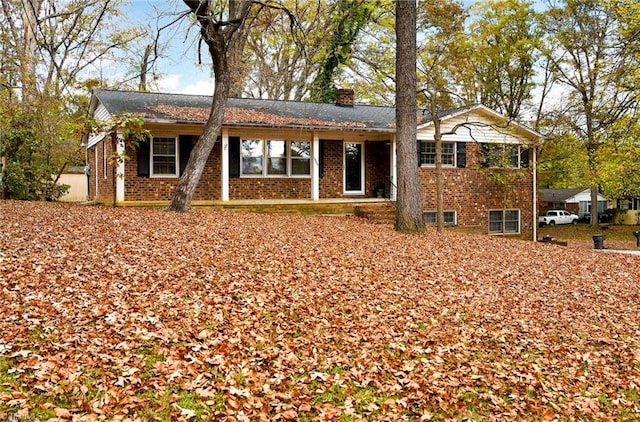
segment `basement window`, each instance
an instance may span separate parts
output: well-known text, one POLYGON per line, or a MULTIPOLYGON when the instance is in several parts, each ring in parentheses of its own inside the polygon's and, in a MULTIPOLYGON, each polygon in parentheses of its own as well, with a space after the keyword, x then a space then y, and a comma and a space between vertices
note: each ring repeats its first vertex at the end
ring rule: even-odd
MULTIPOLYGON (((450 226, 456 225, 457 219, 456 211, 444 211, 444 224, 450 226)), ((427 211, 423 213, 424 219, 426 224, 437 224, 437 211, 427 211)))
POLYGON ((520 233, 520 209, 508 209, 504 210, 489 210, 489 234, 516 234, 520 233))

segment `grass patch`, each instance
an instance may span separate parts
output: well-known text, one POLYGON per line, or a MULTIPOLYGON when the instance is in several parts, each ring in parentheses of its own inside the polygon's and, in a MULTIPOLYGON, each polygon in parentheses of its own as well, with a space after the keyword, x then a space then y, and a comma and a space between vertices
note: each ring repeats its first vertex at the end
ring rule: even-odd
POLYGON ((538 229, 538 237, 541 238, 546 235, 548 235, 554 238, 564 240, 570 240, 592 241, 592 236, 596 234, 604 234, 607 240, 626 241, 633 241, 635 246, 635 237, 632 232, 640 230, 640 226, 622 225, 604 225, 592 226, 588 224, 578 224, 576 225, 563 225, 545 226, 538 229))
POLYGON ((346 397, 345 392, 346 388, 337 384, 333 384, 326 390, 316 395, 311 401, 316 404, 321 404, 328 403, 334 405, 341 406, 344 404, 346 397))

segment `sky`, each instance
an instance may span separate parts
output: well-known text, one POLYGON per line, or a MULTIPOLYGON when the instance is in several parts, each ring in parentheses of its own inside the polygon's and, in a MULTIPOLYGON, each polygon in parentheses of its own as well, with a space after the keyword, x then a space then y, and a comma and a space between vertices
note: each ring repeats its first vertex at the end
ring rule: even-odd
MULTIPOLYGON (((160 77, 150 89, 168 93, 190 94, 213 95, 214 83, 211 74, 210 58, 207 49, 203 48, 202 53, 203 65, 198 64, 197 49, 197 31, 193 29, 188 31, 188 19, 182 19, 183 24, 175 25, 162 31, 161 41, 169 44, 158 64, 158 69, 160 77)), ((151 27, 150 36, 154 36, 156 27, 161 26, 174 19, 179 12, 187 11, 187 8, 181 0, 132 0, 129 7, 124 14, 124 19, 130 24, 144 25, 151 27), (156 17, 160 14, 164 16, 158 25, 156 17)), ((463 0, 466 6, 476 2, 476 0, 463 0)), ((536 0, 535 3, 538 9, 542 4, 542 0, 536 0)))
MULTIPOLYGON (((183 19, 184 23, 170 27, 161 31, 160 43, 168 43, 168 47, 161 53, 162 57, 158 62, 158 71, 161 78, 156 82, 157 86, 150 89, 170 93, 213 95, 213 85, 214 87, 211 71, 210 60, 206 48, 202 52, 203 65, 198 64, 196 37, 198 33, 194 30, 188 31, 188 19, 183 19)), ((164 25, 175 18, 178 12, 187 11, 186 7, 182 1, 174 0, 133 0, 124 14, 125 20, 131 24, 141 25, 150 27, 149 35, 154 37, 157 24, 158 11, 164 15, 160 22, 160 26, 164 25)))

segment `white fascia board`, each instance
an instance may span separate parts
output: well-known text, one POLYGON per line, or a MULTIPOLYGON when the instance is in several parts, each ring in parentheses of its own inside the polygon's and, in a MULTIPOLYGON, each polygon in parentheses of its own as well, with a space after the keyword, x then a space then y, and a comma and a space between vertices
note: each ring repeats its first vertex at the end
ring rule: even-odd
MULTIPOLYGON (((442 122, 461 116, 465 114, 470 114, 475 111, 478 111, 482 113, 487 114, 496 120, 500 120, 508 122, 508 127, 513 127, 517 130, 527 133, 528 137, 535 138, 532 140, 524 140, 529 144, 540 144, 544 139, 544 135, 530 128, 529 127, 514 120, 509 120, 495 110, 481 104, 480 104, 461 109, 455 112, 441 118, 442 122)), ((417 126, 418 131, 434 125, 432 121, 417 126)))
POLYGON ((106 132, 98 132, 100 133, 90 136, 87 142, 87 149, 88 149, 94 146, 101 141, 106 137, 106 132))
MULTIPOLYGON (((587 189, 566 199, 562 202, 569 203, 576 203, 583 202, 587 201, 587 202, 591 200, 590 195, 591 195, 590 190, 591 189, 587 189)), ((597 194, 598 201, 608 201, 609 199, 601 194, 599 193, 597 194)))

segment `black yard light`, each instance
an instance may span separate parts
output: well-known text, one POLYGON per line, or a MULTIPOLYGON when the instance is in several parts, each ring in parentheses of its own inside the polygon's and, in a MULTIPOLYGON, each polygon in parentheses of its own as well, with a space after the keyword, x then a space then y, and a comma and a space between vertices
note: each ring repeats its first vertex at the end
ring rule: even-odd
POLYGON ((636 246, 637 248, 640 247, 640 231, 634 231, 633 234, 636 238, 636 246))

